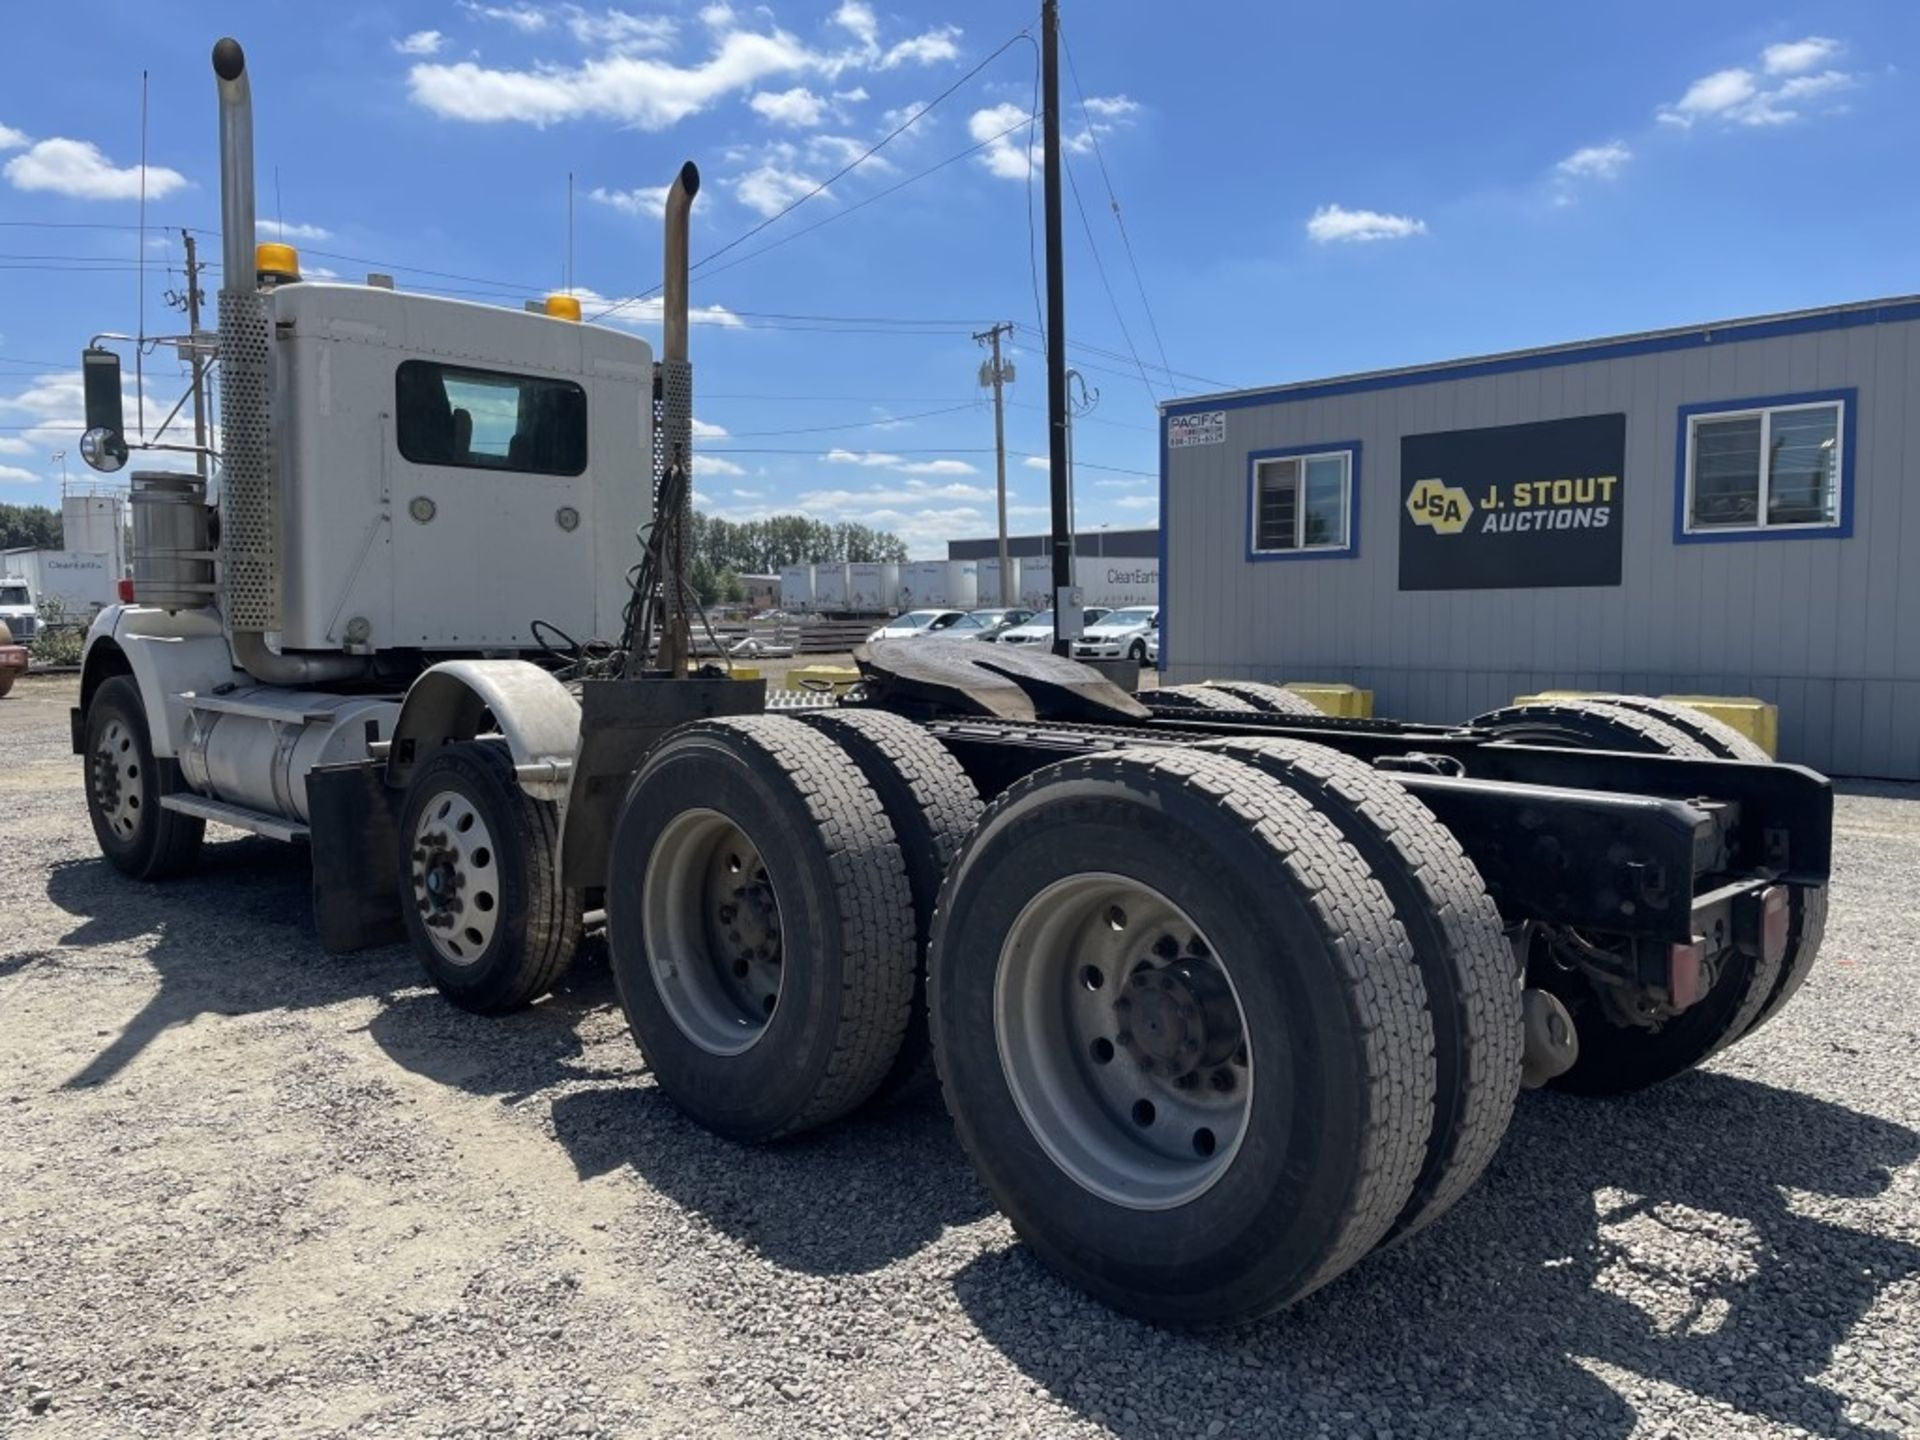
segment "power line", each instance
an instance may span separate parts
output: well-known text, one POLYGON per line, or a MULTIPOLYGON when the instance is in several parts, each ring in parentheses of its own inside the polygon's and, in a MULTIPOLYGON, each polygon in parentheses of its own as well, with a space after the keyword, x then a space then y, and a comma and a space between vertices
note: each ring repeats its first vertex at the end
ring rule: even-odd
POLYGON ((1111 212, 1122 241, 1123 246, 1161 362, 1161 369, 1172 376, 1165 350, 1123 218, 1120 205, 1111 180, 1078 76, 1070 47, 1062 30, 1062 44, 1068 63, 1069 72, 1082 112, 1083 120, 1108 198, 1111 212))
POLYGON ((1141 381, 1157 403, 1157 394, 1140 359, 1111 286, 1082 201, 1073 168, 1065 159, 1066 145, 1062 144, 1063 167, 1076 205, 1096 268, 1096 272, 1141 381))
MULTIPOLYGON (((1024 29, 1009 38, 933 99, 895 127, 867 150, 823 181, 691 266, 690 273, 697 272, 777 222, 823 192, 865 162, 969 82, 991 63, 1029 33, 1024 29)), ((602 310, 590 318, 596 321, 647 298, 663 287, 656 285, 647 291, 602 310)))

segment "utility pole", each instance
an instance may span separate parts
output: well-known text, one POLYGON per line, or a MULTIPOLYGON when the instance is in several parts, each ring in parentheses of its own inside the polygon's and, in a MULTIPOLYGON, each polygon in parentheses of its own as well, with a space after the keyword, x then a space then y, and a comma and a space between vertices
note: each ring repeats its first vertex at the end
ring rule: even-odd
POLYGON ((204 390, 205 363, 200 351, 200 305, 199 266, 195 237, 191 230, 183 228, 182 234, 185 257, 186 288, 185 303, 190 341, 189 345, 196 473, 203 480, 207 479, 207 441, 204 390))
POLYGON ((1068 483, 1068 403, 1062 227, 1062 163, 1059 106, 1059 20, 1057 0, 1042 0, 1042 33, 1045 253, 1046 257, 1048 409, 1049 436, 1052 584, 1055 617, 1053 652, 1062 655, 1069 653, 1070 641, 1060 621, 1072 580, 1072 533, 1068 483))
POLYGON ((999 602, 1002 607, 1010 607, 1015 603, 1011 583, 1008 539, 1003 385, 1014 378, 1014 367, 1002 362, 1001 339, 1015 328, 1011 323, 1002 322, 994 325, 988 331, 976 333, 972 338, 991 346, 991 358, 981 369, 981 383, 992 387, 994 400, 998 519, 999 602))

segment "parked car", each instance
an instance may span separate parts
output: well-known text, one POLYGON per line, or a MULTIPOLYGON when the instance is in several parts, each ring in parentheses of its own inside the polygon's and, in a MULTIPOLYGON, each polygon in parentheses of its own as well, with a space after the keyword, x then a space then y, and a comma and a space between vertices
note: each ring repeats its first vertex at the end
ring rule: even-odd
POLYGON ((947 630, 966 617, 966 612, 958 610, 925 609, 906 612, 893 618, 868 636, 869 643, 880 640, 919 637, 947 630))
POLYGON ((1157 666, 1159 661, 1160 643, 1160 633, 1157 626, 1150 630, 1146 639, 1146 660, 1149 665, 1157 666))
POLYGON ((1029 620, 1035 612, 1029 609, 1014 608, 1004 609, 998 607, 974 610, 952 625, 945 633, 949 638, 976 640, 996 641, 1008 630, 1029 620))
MULTIPOLYGON (((1000 642, 1011 645, 1051 644, 1054 637, 1054 611, 1050 609, 1033 616, 1029 619, 1002 632, 999 638, 1000 642)), ((1086 607, 1083 616, 1083 624, 1089 627, 1111 613, 1110 607, 1086 607)))
POLYGON ((1143 664, 1149 657, 1148 641, 1158 629, 1159 606, 1138 606, 1124 608, 1110 613, 1099 624, 1088 627, 1082 639, 1073 643, 1071 654, 1077 658, 1131 658, 1143 664))

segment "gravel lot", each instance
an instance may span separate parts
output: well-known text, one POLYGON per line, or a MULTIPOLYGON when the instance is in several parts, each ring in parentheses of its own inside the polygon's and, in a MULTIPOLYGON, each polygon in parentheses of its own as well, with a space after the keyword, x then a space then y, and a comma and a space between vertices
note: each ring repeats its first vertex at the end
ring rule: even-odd
POLYGON ((423 988, 405 949, 329 958, 310 936, 305 858, 271 843, 223 833, 199 877, 158 887, 124 882, 96 856, 66 735, 70 680, 22 681, 0 716, 0 1435, 1284 1436, 1920 1434, 1920 913, 1920 791, 1852 786, 1841 802, 1834 920, 1817 974, 1781 1019, 1705 1071, 1626 1103, 1530 1095, 1488 1180, 1448 1219, 1274 1320, 1233 1335, 1170 1335, 1115 1316, 1050 1278, 990 1211, 933 1096, 770 1151, 744 1151, 697 1130, 656 1093, 624 1029, 603 956, 587 955, 563 994, 504 1022, 464 1016, 423 988))

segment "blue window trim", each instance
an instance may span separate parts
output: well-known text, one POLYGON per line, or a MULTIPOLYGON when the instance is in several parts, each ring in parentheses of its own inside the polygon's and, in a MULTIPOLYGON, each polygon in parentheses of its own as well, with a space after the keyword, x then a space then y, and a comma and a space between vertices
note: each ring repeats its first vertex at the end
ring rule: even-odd
POLYGON ((1833 540, 1850 538, 1853 532, 1856 415, 1858 407, 1857 386, 1824 391, 1694 403, 1678 407, 1675 457, 1673 539, 1676 544, 1731 543, 1800 540, 1833 540), (1840 512, 1838 524, 1821 526, 1731 528, 1723 530, 1689 531, 1686 524, 1688 447, 1692 419, 1696 416, 1835 402, 1840 402, 1842 450, 1840 512))
MULTIPOLYGON (((1357 440, 1343 441, 1265 449, 1249 452, 1247 458, 1245 504, 1246 536, 1246 560, 1251 563, 1340 559, 1356 559, 1359 555, 1359 510, 1361 475, 1361 442, 1357 440), (1344 546, 1291 550, 1261 550, 1256 547, 1257 465, 1264 460, 1339 453, 1343 452, 1349 456, 1347 542, 1344 546)), ((1164 536, 1165 523, 1163 514, 1162 531, 1164 536)))
POLYGON ((1302 402, 1308 400, 1677 351, 1715 347, 1773 338, 1920 320, 1920 300, 1900 299, 1833 310, 1756 320, 1743 320, 1639 337, 1603 340, 1543 351, 1442 362, 1379 373, 1315 382, 1311 381, 1232 394, 1188 398, 1162 404, 1163 435, 1166 418, 1213 411, 1302 402))

